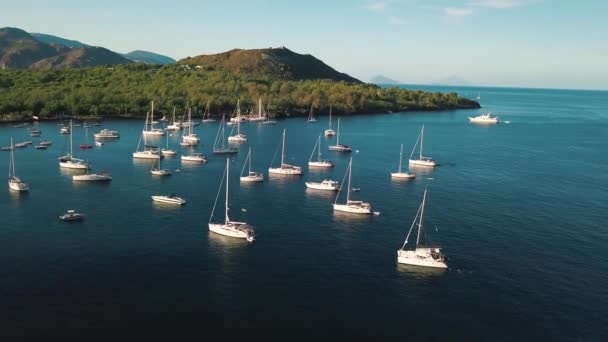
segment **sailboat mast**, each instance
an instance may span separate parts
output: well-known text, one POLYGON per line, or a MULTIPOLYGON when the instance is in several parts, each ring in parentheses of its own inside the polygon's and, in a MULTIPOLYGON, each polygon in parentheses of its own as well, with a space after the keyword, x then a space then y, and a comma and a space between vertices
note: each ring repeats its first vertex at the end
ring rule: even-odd
POLYGON ((420 138, 420 146, 419 159, 422 159, 423 144, 424 130, 424 124, 422 127, 420 138))
POLYGON ((225 224, 227 224, 229 220, 228 213, 228 205, 229 201, 228 197, 229 191, 229 158, 227 158, 226 165, 226 184, 225 203, 225 224))
POLYGON ((258 115, 261 119, 262 115, 262 99, 263 98, 259 97, 258 108, 258 115))
POLYGON ((427 191, 426 188, 423 197, 422 205, 421 206, 420 217, 418 225, 418 230, 416 242, 416 246, 417 248, 420 240, 420 235, 423 223, 423 219, 425 202, 426 198, 427 191))
POLYGON ((401 144, 400 150, 400 154, 399 167, 398 172, 401 173, 402 165, 402 160, 403 148, 403 144, 401 144))
POLYGON ((348 182, 347 195, 347 199, 346 203, 347 205, 350 199, 351 184, 352 168, 352 157, 350 158, 349 167, 349 175, 348 182))
POLYGON ((9 162, 9 178, 10 178, 15 176, 14 157, 14 152, 13 139, 11 136, 11 152, 9 162))
POLYGON ((251 174, 251 165, 252 161, 251 158, 252 160, 251 151, 251 147, 249 147, 248 160, 249 158, 249 171, 248 175, 251 174))
POLYGON ((70 157, 74 156, 73 155, 73 144, 72 140, 73 128, 72 120, 70 120, 70 157))
POLYGON ((281 164, 281 168, 282 168, 284 163, 284 159, 285 139, 285 128, 283 131, 282 143, 282 147, 281 164))
POLYGON ((328 129, 331 129, 332 123, 332 106, 330 103, 329 119, 329 125, 328 129))
POLYGON ((154 105, 154 101, 152 101, 151 106, 151 112, 150 127, 150 131, 153 131, 153 125, 154 121, 153 119, 154 105))
POLYGON ((318 157, 317 161, 321 161, 321 147, 320 143, 321 135, 319 135, 317 143, 318 143, 318 147, 317 152, 318 157))
POLYGON ((340 129, 340 118, 338 118, 337 136, 336 145, 337 146, 339 145, 340 129))

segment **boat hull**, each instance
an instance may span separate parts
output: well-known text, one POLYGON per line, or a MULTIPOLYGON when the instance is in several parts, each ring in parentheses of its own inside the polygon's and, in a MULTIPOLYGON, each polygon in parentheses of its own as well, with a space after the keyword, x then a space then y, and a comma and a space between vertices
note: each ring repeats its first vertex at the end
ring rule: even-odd
POLYGON ((133 158, 142 159, 160 159, 161 157, 159 154, 142 152, 134 152, 133 154, 133 158))
POLYGON ((29 185, 20 181, 10 180, 8 182, 9 189, 13 191, 20 192, 30 191, 29 190, 29 185))
POLYGON ((413 179, 417 176, 416 175, 412 173, 397 172, 395 173, 391 173, 391 177, 395 179, 401 179, 406 180, 413 179))
POLYGON ((397 253, 397 259, 398 263, 403 264, 425 267, 436 268, 447 268, 447 264, 441 260, 436 260, 430 256, 423 256, 419 254, 412 250, 398 250, 397 253))
POLYGON ((238 153, 238 149, 214 149, 213 152, 215 154, 231 154, 238 153))
POLYGON ((252 175, 240 177, 240 181, 243 182, 263 182, 264 178, 262 174, 258 174, 260 175, 252 175))
POLYGON ((182 205, 186 203, 187 202, 183 199, 178 197, 172 197, 174 198, 163 196, 151 196, 153 201, 155 202, 167 204, 182 205))
POLYGON ((305 182, 306 187, 311 189, 327 191, 338 191, 340 186, 336 185, 329 185, 317 182, 305 182))
POLYGON ((61 168, 72 169, 86 170, 89 168, 88 164, 84 163, 77 163, 69 161, 64 161, 66 162, 60 162, 60 164, 59 164, 61 168))
POLYGON ((269 174, 286 175, 302 175, 303 171, 300 169, 277 168, 269 168, 268 170, 269 174))
POLYGON ((209 223, 209 231, 222 235, 230 237, 244 239, 253 241, 253 237, 252 234, 246 231, 238 229, 234 224, 219 224, 209 223))
POLYGON ((334 167, 334 164, 332 162, 328 161, 310 161, 308 164, 309 167, 320 168, 329 168, 334 167))
POLYGON ((162 150, 161 153, 162 155, 167 156, 172 156, 176 155, 176 152, 172 150, 162 150))
POLYGON ((325 130, 324 134, 326 137, 335 136, 336 134, 336 132, 332 129, 329 129, 325 130))
POLYGON ((334 211, 337 211, 350 213, 355 214, 369 215, 373 212, 371 212, 371 208, 367 207, 362 207, 358 205, 346 204, 333 204, 333 207, 334 211))
POLYGON ((192 162, 204 163, 207 162, 206 158, 202 157, 194 156, 181 156, 181 161, 192 162))
POLYGON ((161 130, 154 130, 152 131, 142 131, 143 134, 147 136, 163 136, 166 134, 161 130))
POLYGON ((113 178, 109 175, 97 174, 89 174, 87 175, 75 175, 72 177, 74 181, 109 181, 113 178))
POLYGON ((434 167, 436 166, 436 162, 433 160, 419 160, 413 159, 415 160, 410 159, 409 162, 410 165, 428 167, 434 167))
POLYGON ((342 145, 332 145, 327 148, 331 151, 342 152, 352 152, 352 148, 348 146, 342 145))

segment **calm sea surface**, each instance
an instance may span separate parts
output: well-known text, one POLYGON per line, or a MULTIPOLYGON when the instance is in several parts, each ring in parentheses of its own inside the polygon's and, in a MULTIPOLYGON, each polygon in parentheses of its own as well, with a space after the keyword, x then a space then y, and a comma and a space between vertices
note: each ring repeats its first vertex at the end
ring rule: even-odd
MULTIPOLYGON (((481 88, 415 87, 427 90, 454 91, 472 98, 480 92, 483 109, 426 113, 400 113, 342 118, 340 141, 353 146, 353 186, 362 189, 353 196, 371 203, 382 215, 369 218, 334 214, 331 207, 335 195, 305 190, 304 181, 330 178, 341 182, 349 156, 327 151, 327 139, 322 137, 324 157, 334 160, 337 167, 328 171, 309 171, 306 165, 316 139, 328 124, 326 115, 313 125, 300 118, 279 121, 278 125, 243 124, 249 140, 231 160, 231 217, 251 223, 259 233, 256 243, 249 244, 209 233, 207 225, 225 164, 224 158, 210 154, 218 124, 203 124, 195 129, 203 138, 198 150, 210 157, 207 165, 183 166, 178 158, 163 160, 163 167, 182 171, 162 180, 149 175, 150 163, 132 160, 143 121, 106 121, 99 127, 120 130, 120 140, 75 155, 88 159, 96 171, 109 170, 114 178, 110 184, 75 184, 70 173, 60 169, 56 160, 68 146, 56 123, 40 123, 42 138, 54 141, 46 152, 31 147, 16 150, 17 174, 32 185, 30 194, 10 194, 5 183, 0 191, 0 333, 2 341, 82 336, 170 338, 316 336, 320 337, 413 338, 461 340, 607 340, 608 333, 608 92, 481 88), (449 270, 440 272, 397 265, 396 256, 428 185, 425 241, 442 245, 449 258, 449 270), (425 128, 424 152, 442 165, 408 182, 391 181, 389 173, 398 167, 399 145, 404 143, 406 160, 423 124, 425 128), (287 129, 287 162, 305 167, 304 177, 268 179, 267 170, 277 152, 283 127, 287 129), (238 177, 249 146, 253 149, 253 169, 266 173, 264 184, 239 185, 238 177), (150 195, 176 193, 189 201, 183 208, 152 205, 150 195), (511 123, 485 127, 470 124, 466 117, 488 111, 511 123), (88 215, 83 223, 65 224, 57 217, 71 207, 88 215)), ((8 145, 11 135, 16 141, 31 140, 26 128, 0 127, 0 145, 8 145)), ((84 128, 74 128, 75 147, 84 141, 84 128)), ((0 170, 8 170, 9 153, 0 153, 0 170)), ((181 152, 177 136, 170 138, 169 143, 181 152)), ((219 218, 224 209, 220 195, 219 218)))

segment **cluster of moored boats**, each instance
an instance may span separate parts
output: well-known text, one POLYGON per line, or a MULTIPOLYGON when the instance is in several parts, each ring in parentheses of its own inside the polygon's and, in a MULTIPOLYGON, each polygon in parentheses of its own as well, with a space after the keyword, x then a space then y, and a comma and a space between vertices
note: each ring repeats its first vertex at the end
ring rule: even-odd
MULTIPOLYGON (((161 159, 174 156, 178 153, 168 145, 170 132, 182 131, 180 145, 190 149, 189 153, 181 156, 182 162, 207 162, 207 157, 199 153, 194 153, 193 148, 201 141, 192 128, 199 123, 194 123, 188 110, 188 121, 175 121, 175 112, 170 123, 164 116, 160 121, 168 122, 164 128, 153 127, 160 122, 154 120, 154 103, 147 116, 137 148, 132 157, 138 159, 152 159, 151 176, 171 176, 171 171, 163 169, 161 159), (167 139, 165 148, 147 144, 147 136, 161 137, 166 135, 167 139)), ((404 264, 438 268, 447 268, 447 258, 442 254, 440 246, 423 246, 420 240, 423 227, 424 208, 427 200, 427 190, 425 190, 422 201, 402 247, 397 252, 397 262, 404 264), (408 243, 414 228, 417 228, 415 248, 411 248, 408 243)), ((227 157, 225 173, 222 178, 208 225, 211 232, 231 237, 245 239, 251 242, 255 240, 255 230, 251 224, 230 220, 228 206, 230 163, 227 157), (225 206, 224 221, 215 221, 215 210, 225 181, 225 206)), ((353 160, 351 156, 341 183, 331 179, 304 182, 307 189, 338 192, 332 205, 334 211, 358 215, 379 215, 379 211, 373 211, 371 203, 352 199, 352 193, 359 190, 352 187, 352 176, 353 160), (341 199, 343 191, 346 198, 341 199)), ((235 112, 236 116, 227 121, 223 116, 214 142, 213 154, 229 155, 239 152, 239 144, 247 141, 247 135, 240 130, 241 123, 247 121, 266 123, 270 121, 267 115, 262 114, 262 104, 260 99, 258 116, 242 118, 238 101, 235 112), (225 126, 233 126, 230 134, 226 139, 225 126)), ((72 139, 73 125, 70 120, 70 125, 61 127, 60 134, 69 134, 70 142, 70 152, 58 158, 60 168, 83 170, 87 173, 72 176, 74 181, 111 181, 113 176, 107 172, 91 173, 89 162, 74 156, 72 139)), ((281 138, 281 159, 279 165, 271 165, 268 169, 268 174, 274 176, 298 176, 304 174, 302 166, 285 163, 286 131, 284 128, 281 138)), ((10 150, 10 156, 8 186, 11 191, 21 192, 29 191, 29 185, 16 176, 14 153, 15 148, 28 146, 32 141, 13 144, 12 138, 10 147, 2 147, 3 150, 10 150)), ((423 125, 408 160, 410 167, 432 168, 438 165, 433 158, 423 155, 424 127, 423 125)), ((319 134, 312 151, 307 166, 312 169, 331 168, 335 166, 333 161, 322 158, 322 140, 319 134)), ((252 151, 250 147, 239 176, 242 183, 264 182, 263 173, 252 170, 252 151)), ((328 150, 338 152, 353 152, 352 147, 340 142, 340 122, 338 118, 337 131, 333 131, 330 111, 328 128, 323 131, 323 135, 330 137, 336 136, 336 142, 327 146, 328 150)), ((414 173, 403 169, 403 143, 400 148, 398 171, 389 173, 394 180, 410 180, 416 177, 414 173)), ((174 194, 166 195, 151 195, 153 203, 180 205, 186 204, 186 200, 174 194)), ((104 139, 119 139, 119 131, 103 129, 94 134, 96 145, 101 146, 104 139)), ((498 123, 498 118, 489 113, 468 119, 476 123, 498 123)), ((84 219, 84 214, 69 210, 59 218, 64 221, 78 221, 84 219)), ((202 122, 212 122, 207 106, 202 122)), ((312 123, 317 121, 311 108, 307 121, 312 123)), ((79 146, 83 149, 89 148, 86 140, 88 130, 85 134, 85 144, 79 146)), ((38 146, 49 146, 51 141, 41 141, 38 146)), ((31 132, 42 133, 36 129, 30 129, 31 132)))

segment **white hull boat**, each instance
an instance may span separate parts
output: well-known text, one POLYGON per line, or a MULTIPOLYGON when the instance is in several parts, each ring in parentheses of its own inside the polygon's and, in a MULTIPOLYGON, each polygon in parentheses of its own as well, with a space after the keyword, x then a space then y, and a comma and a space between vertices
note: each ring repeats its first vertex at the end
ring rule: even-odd
POLYGON ((265 179, 264 178, 263 174, 256 172, 252 171, 251 167, 252 159, 251 147, 250 147, 244 164, 241 173, 240 178, 241 182, 261 182, 265 179), (247 171, 248 169, 247 175, 244 175, 245 170, 247 165, 248 167, 247 171))
POLYGON ((59 158, 59 164, 61 168, 71 169, 88 170, 90 165, 84 160, 73 157, 73 149, 72 132, 73 130, 72 121, 70 121, 70 154, 59 158))
POLYGON ((116 139, 120 138, 119 132, 117 131, 105 129, 103 129, 99 132, 94 134, 94 138, 97 139, 116 139))
POLYGON ((147 113, 144 129, 141 133, 145 136, 164 136, 165 134, 163 130, 154 128, 155 121, 153 116, 154 112, 154 101, 152 101, 151 104, 151 113, 147 113), (149 122, 149 127, 148 125, 149 122))
POLYGON ((133 158, 142 159, 160 159, 161 157, 161 155, 156 152, 152 151, 137 151, 132 154, 133 158))
POLYGON ((423 156, 423 149, 424 129, 424 125, 423 125, 419 136, 410 155, 409 160, 409 166, 436 167, 436 161, 429 157, 423 156), (420 144, 419 155, 418 159, 413 159, 413 155, 417 146, 419 142, 420 144))
POLYGON ((341 152, 352 152, 352 148, 348 145, 342 144, 339 143, 340 139, 340 120, 338 117, 337 138, 336 143, 337 144, 328 146, 328 149, 332 151, 341 152))
POLYGON ((155 195, 151 197, 154 202, 169 204, 171 204, 182 205, 186 203, 186 200, 182 198, 172 195, 164 196, 166 195, 155 195))
POLYGON ((302 168, 298 166, 287 164, 284 162, 285 156, 285 141, 286 133, 285 129, 283 130, 282 139, 281 162, 280 167, 276 168, 270 167, 268 170, 269 174, 284 175, 302 175, 303 173, 302 168))
POLYGON ((332 161, 328 160, 322 160, 321 157, 321 136, 319 135, 309 159, 308 166, 312 168, 329 168, 334 167, 334 163, 332 161), (315 153, 315 149, 317 152, 317 160, 312 159, 315 153))
POLYGON ((338 191, 340 188, 337 181, 329 180, 324 180, 321 182, 305 182, 306 187, 310 189, 329 191, 338 191))
POLYGON ((403 180, 407 180, 415 178, 417 176, 413 173, 407 172, 402 172, 403 151, 403 144, 401 144, 400 151, 400 155, 398 171, 393 173, 391 173, 391 178, 396 179, 403 180))
MULTIPOLYGON (((340 190, 336 196, 336 199, 333 205, 333 210, 336 211, 357 214, 365 214, 367 215, 372 214, 371 204, 361 201, 355 201, 350 199, 351 190, 352 166, 352 158, 351 156, 347 170, 348 179, 347 196, 345 203, 337 203, 341 192, 340 190)), ((344 178, 341 183, 344 184, 344 178)), ((339 187, 342 188, 342 186, 339 187)))
POLYGON ((189 155, 182 155, 181 157, 181 161, 184 162, 190 162, 205 163, 207 162, 207 158, 203 155, 199 153, 192 153, 189 155))
POLYGON ((75 181, 108 181, 112 180, 112 176, 108 173, 88 173, 90 174, 80 175, 75 175, 71 178, 75 181))
POLYGON ((423 229, 423 222, 425 202, 426 202, 427 190, 425 189, 422 202, 413 221, 402 247, 397 252, 397 263, 426 267, 437 268, 447 268, 447 258, 442 253, 440 247, 430 246, 420 246, 421 233, 423 229), (407 250, 405 249, 412 231, 415 226, 418 226, 415 248, 414 250, 407 250))
POLYGON ((224 126, 225 118, 226 117, 222 116, 222 121, 218 127, 218 131, 214 142, 213 153, 216 154, 233 154, 238 152, 238 148, 226 146, 224 132, 225 134, 225 128, 224 126))
POLYGON ((247 139, 246 135, 240 132, 240 124, 242 121, 240 120, 241 116, 240 105, 240 100, 237 100, 237 105, 236 109, 237 115, 236 125, 237 129, 237 133, 236 135, 232 135, 228 137, 228 142, 238 143, 242 143, 247 141, 247 139))
POLYGON ((24 192, 29 190, 29 185, 21 180, 20 178, 16 176, 15 169, 15 163, 14 154, 13 141, 11 137, 11 146, 9 160, 8 186, 10 190, 20 192, 24 192))
POLYGON ((471 123, 484 124, 495 124, 499 123, 499 121, 498 117, 492 116, 490 112, 474 117, 468 117, 468 118, 471 123))

